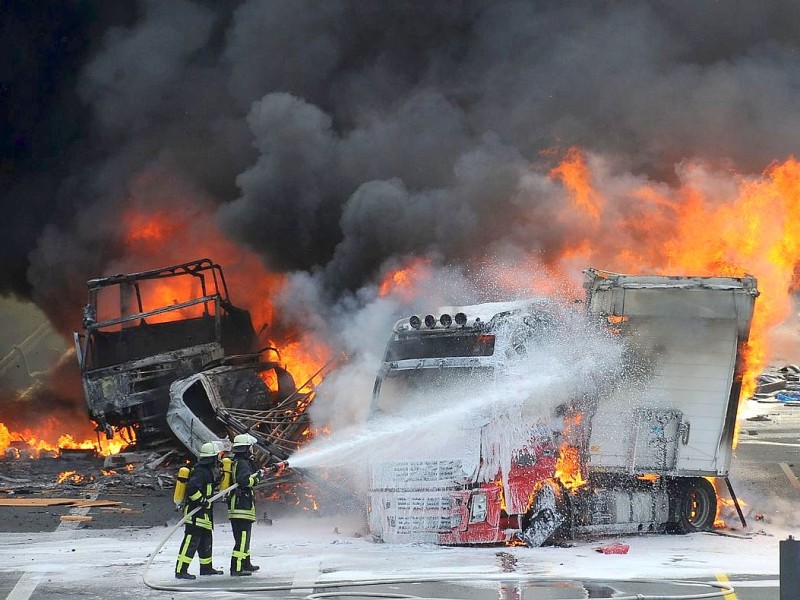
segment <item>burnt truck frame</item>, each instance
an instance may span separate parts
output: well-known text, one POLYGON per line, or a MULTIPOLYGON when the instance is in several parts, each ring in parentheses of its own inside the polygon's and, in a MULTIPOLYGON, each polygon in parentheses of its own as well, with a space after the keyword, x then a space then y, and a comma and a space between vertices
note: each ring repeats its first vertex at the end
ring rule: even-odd
MULTIPOLYGON (((543 430, 536 415, 484 424, 469 443, 441 457, 424 456, 371 463, 368 502, 369 527, 374 538, 387 542, 429 542, 447 545, 522 543, 532 546, 576 536, 649 532, 692 532, 711 529, 717 514, 716 480, 725 483, 745 524, 728 478, 743 371, 742 353, 749 334, 757 291, 756 278, 623 275, 594 269, 585 270, 585 313, 593 324, 617 337, 634 356, 647 356, 645 372, 619 383, 600 386, 594 397, 570 399, 561 416, 582 415, 578 425, 558 433, 543 430), (519 451, 505 470, 485 454, 491 446, 485 437, 517 435, 524 430, 519 451), (582 485, 571 486, 556 469, 560 449, 568 442, 580 459, 582 485)), ((439 314, 401 319, 394 326, 374 387, 370 417, 392 402, 401 407, 404 393, 414 381, 441 378, 450 371, 466 385, 478 385, 480 376, 505 368, 514 360, 512 352, 495 348, 495 333, 509 327, 525 336, 547 335, 554 315, 541 300, 440 308, 439 314)))
POLYGON ((117 431, 125 431, 141 448, 173 440, 166 419, 171 383, 201 371, 227 356, 257 353, 257 337, 249 312, 231 304, 222 268, 207 257, 189 262, 131 274, 121 274, 87 281, 88 301, 83 310, 83 332, 74 332, 74 340, 88 412, 98 429, 110 437, 117 431), (187 292, 179 300, 170 294, 168 301, 153 302, 149 297, 159 285, 177 285, 187 292))

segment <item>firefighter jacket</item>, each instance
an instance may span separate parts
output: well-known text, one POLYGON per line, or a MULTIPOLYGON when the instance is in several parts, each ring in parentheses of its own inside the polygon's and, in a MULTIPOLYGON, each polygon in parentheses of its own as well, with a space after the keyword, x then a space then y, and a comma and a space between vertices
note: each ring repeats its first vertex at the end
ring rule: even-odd
POLYGON ((230 495, 228 502, 228 515, 230 519, 242 519, 255 522, 256 516, 253 487, 262 479, 261 471, 257 470, 245 454, 241 453, 234 453, 234 458, 232 464, 232 481, 239 485, 230 495))
POLYGON ((209 500, 213 495, 216 483, 213 462, 199 461, 192 470, 187 484, 185 514, 186 515, 196 508, 201 507, 187 522, 207 530, 213 530, 213 512, 209 500))

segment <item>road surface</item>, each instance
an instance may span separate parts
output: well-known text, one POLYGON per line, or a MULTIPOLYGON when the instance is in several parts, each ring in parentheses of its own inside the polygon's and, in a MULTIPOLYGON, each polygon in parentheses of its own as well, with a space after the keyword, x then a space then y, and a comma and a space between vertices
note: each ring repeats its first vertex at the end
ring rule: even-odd
MULTIPOLYGON (((143 575, 148 556, 165 538, 178 517, 171 504, 171 490, 143 490, 138 494, 100 493, 97 498, 122 500, 120 507, 0 507, 0 548, 0 594, 14 600, 75 598, 260 597, 288 598, 343 597, 342 592, 404 595, 413 597, 517 600, 557 598, 607 598, 613 593, 641 594, 643 598, 710 593, 709 584, 734 586, 736 600, 779 600, 779 542, 790 534, 800 538, 800 408, 776 404, 757 404, 751 401, 745 410, 730 479, 744 507, 748 528, 743 530, 733 511, 725 516, 730 527, 717 532, 684 536, 646 535, 575 541, 562 547, 447 548, 421 544, 395 546, 372 543, 365 534, 364 523, 357 511, 344 515, 305 512, 273 516, 272 525, 261 519, 253 531, 253 560, 263 568, 254 577, 234 579, 227 575, 232 537, 222 506, 217 507, 214 554, 216 567, 225 569, 226 575, 200 578, 193 582, 177 582, 172 575, 181 531, 177 531, 155 557, 144 582, 143 575), (595 548, 617 540, 631 547, 625 555, 602 555, 595 548), (92 521, 61 520, 61 515, 92 516, 92 521), (694 581, 696 585, 674 584, 673 580, 694 581)), ((196 560, 190 570, 197 573, 196 560)))

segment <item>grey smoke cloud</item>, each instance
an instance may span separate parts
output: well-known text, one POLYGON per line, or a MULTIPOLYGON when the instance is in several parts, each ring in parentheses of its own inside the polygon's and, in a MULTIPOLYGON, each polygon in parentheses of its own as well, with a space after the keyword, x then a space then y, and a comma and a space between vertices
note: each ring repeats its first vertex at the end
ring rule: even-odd
MULTIPOLYGON (((444 264, 470 264, 490 254, 532 252, 546 259, 580 237, 587 224, 557 217, 565 202, 564 188, 547 178, 546 148, 579 145, 607 162, 616 182, 640 180, 668 187, 682 176, 674 167, 684 159, 726 160, 741 172, 757 172, 794 151, 800 130, 800 63, 796 33, 800 10, 796 3, 780 0, 736 6, 690 2, 530 2, 464 0, 456 2, 259 1, 211 2, 185 0, 166 3, 145 0, 93 15, 89 26, 75 16, 74 34, 91 33, 91 43, 73 57, 75 76, 60 72, 49 106, 82 114, 77 133, 47 151, 61 156, 58 170, 14 170, 1 200, 8 213, 3 240, 15 262, 0 268, 2 290, 36 298, 65 331, 76 326, 84 281, 125 257, 114 220, 128 205, 136 177, 154 168, 197 193, 180 201, 195 201, 214 213, 225 234, 254 251, 274 270, 312 273, 328 299, 340 299, 376 279, 385 263, 403 256, 433 254, 444 264), (55 290, 69 280, 79 282, 75 289, 55 290), (57 295, 68 308, 60 310, 50 300, 57 295)), ((621 194, 609 211, 646 209, 638 199, 621 194)), ((12 39, 42 43, 10 18, 12 39)), ((148 200, 154 210, 171 202, 161 193, 148 200)))

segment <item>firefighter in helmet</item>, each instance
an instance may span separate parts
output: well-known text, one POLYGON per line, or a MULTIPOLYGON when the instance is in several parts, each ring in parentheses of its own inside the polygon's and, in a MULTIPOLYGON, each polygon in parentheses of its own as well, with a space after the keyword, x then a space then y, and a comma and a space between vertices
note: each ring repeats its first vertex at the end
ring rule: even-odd
POLYGON ((249 576, 260 568, 251 562, 250 549, 252 526, 256 519, 253 487, 259 483, 266 473, 266 469, 257 469, 253 453, 253 445, 257 441, 255 437, 249 434, 241 434, 234 437, 232 447, 231 481, 239 485, 230 495, 228 501, 228 513, 234 538, 234 546, 232 551, 230 572, 231 576, 249 576))
POLYGON ((200 509, 185 522, 184 538, 181 543, 176 565, 175 578, 194 580, 194 575, 188 573, 188 569, 196 552, 198 555, 200 566, 200 575, 212 575, 223 574, 221 570, 214 569, 212 562, 213 524, 213 512, 210 500, 214 493, 214 489, 217 484, 217 469, 219 458, 222 453, 218 442, 205 442, 200 448, 197 462, 191 471, 187 484, 184 514, 187 515, 196 508, 200 509))

